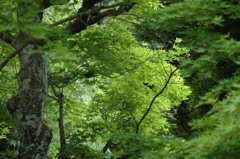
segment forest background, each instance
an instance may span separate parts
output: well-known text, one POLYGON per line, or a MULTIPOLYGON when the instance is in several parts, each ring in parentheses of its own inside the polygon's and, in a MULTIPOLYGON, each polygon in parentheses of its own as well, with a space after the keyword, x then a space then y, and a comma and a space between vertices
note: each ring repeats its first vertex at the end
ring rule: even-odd
POLYGON ((174 159, 234 159, 240 156, 240 66, 240 9, 239 0, 90 0, 0 0, 0 110, 0 158, 37 159, 57 158, 62 159, 94 159, 111 158, 124 159, 128 158, 137 159, 155 159, 159 158, 174 159))

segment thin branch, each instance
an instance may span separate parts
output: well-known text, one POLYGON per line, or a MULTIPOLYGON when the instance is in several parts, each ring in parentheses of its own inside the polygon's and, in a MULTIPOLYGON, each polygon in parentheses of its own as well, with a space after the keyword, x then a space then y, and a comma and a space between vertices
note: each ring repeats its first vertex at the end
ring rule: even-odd
POLYGON ((43 9, 49 8, 49 7, 53 5, 51 4, 50 0, 42 0, 41 2, 43 3, 41 4, 43 9))
POLYGON ((52 24, 49 26, 56 26, 62 24, 66 22, 77 18, 81 16, 82 15, 90 15, 92 13, 100 11, 102 9, 107 9, 116 7, 121 5, 124 3, 118 3, 116 4, 107 6, 97 7, 93 7, 91 10, 82 12, 76 14, 60 20, 59 21, 52 24))
POLYGON ((81 78, 77 77, 74 79, 75 78, 70 79, 70 80, 67 84, 66 82, 64 86, 64 83, 62 87, 65 87, 70 85, 81 78))
POLYGON ((138 123, 135 117, 131 111, 126 108, 122 108, 125 110, 130 114, 134 121, 137 127, 138 123))
POLYGON ((122 3, 117 3, 112 5, 106 6, 101 6, 100 9, 107 9, 116 7, 126 4, 124 3, 120 2, 122 3))
POLYGON ((141 14, 143 15, 138 14, 126 13, 121 15, 128 16, 133 16, 137 18, 137 19, 142 18, 146 18, 148 16, 141 14))
MULTIPOLYGON (((81 18, 76 20, 67 27, 66 30, 68 30, 71 34, 75 34, 81 32, 81 31, 86 29, 87 27, 88 26, 94 24, 98 22, 102 19, 109 16, 116 16, 121 14, 125 12, 127 12, 137 3, 132 3, 128 4, 124 3, 120 3, 113 5, 109 6, 97 7, 95 8, 104 9, 109 8, 113 8, 117 6, 120 6, 116 9, 110 9, 106 11, 100 13, 98 9, 95 13, 94 11, 94 16, 87 17, 83 18, 86 20, 84 22, 88 24, 86 25, 83 23, 82 22, 81 18)), ((96 7, 91 7, 94 8, 96 7)))
POLYGON ((138 123, 136 127, 136 132, 135 130, 136 134, 137 134, 139 130, 139 128, 142 122, 148 114, 150 111, 153 105, 153 104, 157 97, 161 95, 167 87, 172 77, 177 70, 179 68, 177 68, 172 72, 171 72, 165 84, 159 93, 156 94, 152 100, 147 110, 144 115, 143 115, 141 119, 138 123))
POLYGON ((12 41, 12 39, 15 37, 10 34, 11 33, 5 32, 0 32, 0 39, 5 42, 11 45, 12 41))
POLYGON ((52 24, 49 26, 56 26, 62 24, 66 22, 77 18, 82 15, 89 14, 93 13, 95 10, 94 11, 92 10, 88 11, 87 11, 79 13, 76 14, 60 20, 59 21, 52 24))
POLYGON ((58 101, 58 99, 50 95, 47 96, 49 97, 57 101, 58 101))
POLYGON ((58 94, 54 87, 55 86, 51 85, 52 90, 54 94, 58 99, 59 101, 60 96, 59 92, 58 94))
POLYGON ((103 148, 102 152, 105 153, 107 152, 108 148, 110 148, 112 144, 112 140, 110 139, 109 139, 103 148))
POLYGON ((114 18, 117 19, 121 21, 126 22, 130 24, 139 26, 143 26, 143 25, 133 22, 120 18, 116 18, 118 17, 114 18))
POLYGON ((145 60, 141 62, 132 68, 130 69, 128 69, 124 72, 118 75, 114 76, 109 76, 105 74, 102 74, 102 75, 107 77, 110 78, 117 78, 127 73, 135 70, 139 67, 150 59, 152 59, 150 58, 152 57, 148 58, 145 60))
MULTIPOLYGON (((5 60, 0 64, 0 72, 12 58, 14 58, 17 54, 19 54, 26 46, 32 42, 32 40, 29 40, 25 43, 19 48, 7 57, 5 60)), ((94 11, 87 11, 87 12, 78 13, 78 14, 69 17, 71 17, 66 18, 59 21, 49 26, 57 26, 57 25, 61 24, 67 21, 66 21, 74 19, 80 16, 80 15, 83 15, 83 14, 89 14, 94 11)), ((0 35, 2 35, 1 37, 4 37, 4 39, 1 39, 4 40, 5 39, 6 40, 4 36, 6 35, 2 33, 0 35)), ((9 41, 9 40, 8 41, 9 41)))
POLYGON ((20 52, 29 44, 30 44, 32 40, 29 40, 26 42, 19 48, 7 57, 0 65, 0 71, 4 68, 9 61, 13 58, 20 52))
MULTIPOLYGON (((51 26, 56 26, 58 25, 66 22, 77 18, 78 17, 82 15, 89 14, 91 14, 95 12, 99 12, 102 9, 114 8, 115 7, 120 6, 120 8, 118 10, 111 10, 101 13, 98 14, 100 15, 90 21, 90 24, 92 24, 102 19, 103 18, 112 14, 113 16, 121 13, 125 10, 124 8, 122 11, 121 7, 125 7, 124 6, 124 3, 118 3, 116 4, 107 6, 95 7, 93 6, 91 10, 78 13, 72 16, 70 16, 55 23, 50 25, 51 26)), ((25 43, 18 49, 14 52, 4 61, 0 64, 0 71, 5 67, 7 63, 26 47, 27 45, 31 43, 32 40, 30 40, 25 43)), ((129 5, 130 7, 130 8, 136 3, 132 3, 134 4, 129 5)), ((3 35, 5 34, 1 33, 1 37, 5 36, 3 35)), ((126 11, 130 10, 127 8, 126 8, 126 11)))

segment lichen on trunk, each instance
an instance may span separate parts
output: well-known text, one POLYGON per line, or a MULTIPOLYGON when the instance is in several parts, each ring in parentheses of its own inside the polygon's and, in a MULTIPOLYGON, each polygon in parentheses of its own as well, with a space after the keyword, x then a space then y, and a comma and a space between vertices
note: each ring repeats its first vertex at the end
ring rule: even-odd
POLYGON ((16 124, 20 141, 19 159, 49 159, 48 152, 50 143, 52 138, 52 134, 48 127, 45 124, 43 120, 43 113, 44 103, 47 96, 47 88, 48 84, 47 79, 47 62, 42 53, 29 53, 34 47, 31 43, 19 54, 20 60, 20 71, 18 75, 18 79, 19 89, 17 94, 8 101, 8 108, 14 119, 16 124))

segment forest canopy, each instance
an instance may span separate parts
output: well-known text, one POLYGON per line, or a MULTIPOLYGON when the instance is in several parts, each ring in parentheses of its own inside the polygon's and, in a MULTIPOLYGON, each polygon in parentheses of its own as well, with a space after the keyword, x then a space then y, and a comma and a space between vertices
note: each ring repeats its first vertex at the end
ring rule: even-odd
POLYGON ((93 0, 0 0, 0 110, 0 158, 35 159, 157 159, 237 159, 240 155, 240 66, 240 29, 240 0, 234 0, 93 0))

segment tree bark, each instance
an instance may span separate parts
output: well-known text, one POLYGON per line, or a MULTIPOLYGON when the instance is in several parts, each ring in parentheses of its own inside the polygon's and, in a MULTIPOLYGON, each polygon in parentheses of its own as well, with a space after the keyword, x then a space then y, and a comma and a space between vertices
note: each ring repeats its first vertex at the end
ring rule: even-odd
MULTIPOLYGON (((52 134, 48 127, 45 124, 43 120, 43 111, 45 100, 47 96, 48 81, 47 74, 47 62, 42 53, 36 53, 32 54, 31 51, 37 49, 31 42, 25 46, 26 42, 31 39, 25 34, 19 31, 19 36, 16 34, 17 39, 6 38, 4 34, 0 33, 0 38, 9 43, 13 43, 14 48, 21 48, 12 55, 2 66, 2 68, 16 55, 18 54, 20 59, 20 71, 18 75, 18 84, 19 86, 18 93, 8 101, 7 106, 15 121, 20 141, 20 146, 18 159, 48 159, 49 157, 48 152, 50 143, 52 138, 52 134)), ((87 25, 80 23, 81 17, 71 23, 66 29, 71 34, 76 34, 87 28, 87 26, 94 24, 106 17, 115 16, 128 11, 135 5, 135 3, 118 5, 120 7, 111 7, 106 11, 96 13, 92 14, 91 10, 96 11, 93 9, 95 4, 102 0, 96 0, 92 1, 84 0, 83 7, 79 9, 79 13, 84 8, 91 12, 91 18, 87 20, 87 25)), ((17 13, 19 24, 24 23, 20 17, 24 17, 25 14, 29 12, 29 9, 34 9, 36 6, 29 2, 25 1, 19 1, 17 13)), ((41 3, 39 14, 29 18, 29 22, 37 23, 41 23, 43 10, 51 5, 50 0, 43 0, 41 1, 33 1, 41 3)))
MULTIPOLYGON (((64 109, 63 105, 64 101, 63 99, 64 97, 62 93, 60 93, 58 97, 59 111, 59 126, 60 132, 59 130, 60 136, 60 153, 64 153, 66 150, 66 139, 65 135, 64 120, 64 109)), ((68 159, 68 157, 64 156, 66 155, 60 154, 59 159, 68 159)))
POLYGON ((59 127, 60 143, 60 156, 59 154, 58 159, 67 159, 69 158, 65 155, 63 154, 66 152, 66 148, 67 146, 65 133, 64 118, 64 100, 63 87, 61 87, 61 91, 59 92, 57 92, 54 86, 55 85, 51 85, 52 90, 54 95, 55 95, 55 97, 51 96, 50 97, 57 101, 59 106, 59 119, 58 117, 59 127))
POLYGON ((40 53, 31 54, 30 51, 34 49, 34 45, 30 44, 21 51, 19 55, 20 61, 20 71, 18 75, 18 80, 19 88, 18 93, 9 100, 7 105, 9 110, 15 121, 20 141, 20 146, 18 159, 47 159, 50 157, 48 156, 49 146, 52 138, 52 134, 48 127, 45 124, 43 120, 43 113, 44 103, 47 96, 47 88, 48 84, 47 77, 47 62, 43 55, 40 53))
MULTIPOLYGON (((20 31, 18 35, 12 40, 12 45, 16 48, 21 48, 18 53, 20 62, 20 70, 18 74, 18 93, 14 96, 7 102, 7 106, 15 122, 20 142, 20 146, 19 150, 18 159, 49 159, 49 147, 52 137, 52 133, 46 125, 43 120, 43 113, 44 105, 47 95, 48 86, 47 69, 47 61, 44 57, 42 53, 32 53, 33 50, 37 50, 37 46, 30 42, 28 43, 30 39, 27 33, 20 31), (20 47, 24 45, 27 47, 20 47)), ((34 9, 37 1, 32 2, 34 3, 28 3, 22 1, 18 3, 17 13, 18 19, 18 23, 24 25, 24 21, 20 19, 28 13, 30 8, 34 9)), ((37 23, 41 23, 42 14, 41 10, 38 14, 28 18, 29 22, 37 23)), ((43 9, 51 5, 47 5, 48 0, 44 0, 38 2, 42 4, 39 6, 43 9)))

